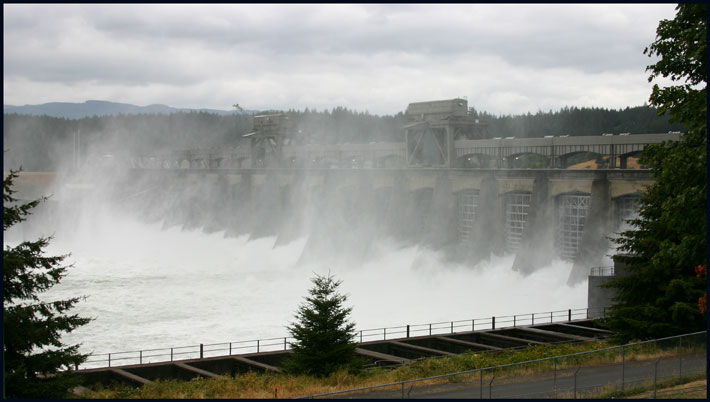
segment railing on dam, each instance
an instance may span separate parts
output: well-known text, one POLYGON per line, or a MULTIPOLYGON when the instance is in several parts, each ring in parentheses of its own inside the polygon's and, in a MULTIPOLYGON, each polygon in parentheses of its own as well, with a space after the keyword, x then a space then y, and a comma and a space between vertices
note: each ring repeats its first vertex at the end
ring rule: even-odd
MULTIPOLYGON (((373 142, 365 144, 316 144, 284 146, 274 160, 266 161, 264 156, 257 156, 249 146, 226 148, 178 150, 167 153, 135 156, 133 160, 133 168, 191 169, 196 168, 236 168, 277 167, 372 168, 405 167, 411 164, 411 156, 405 142, 373 142)), ((513 168, 521 155, 537 155, 546 159, 550 168, 567 168, 569 158, 578 153, 591 153, 606 157, 608 167, 626 169, 628 158, 641 152, 646 145, 680 140, 681 132, 670 132, 653 134, 582 136, 550 136, 543 138, 501 138, 470 140, 455 140, 449 167, 492 168, 513 168)))
MULTIPOLYGON (((496 316, 463 320, 439 322, 360 330, 356 332, 356 342, 363 342, 407 338, 414 336, 439 335, 473 331, 569 321, 604 316, 607 310, 597 311, 593 309, 586 308, 522 314, 507 316, 496 316)), ((74 369, 86 369, 183 360, 264 352, 289 350, 294 337, 283 337, 252 340, 149 349, 98 354, 91 354, 87 361, 74 369)))
POLYGON ((590 276, 613 276, 615 275, 614 266, 600 266, 598 267, 592 267, 590 270, 590 276))

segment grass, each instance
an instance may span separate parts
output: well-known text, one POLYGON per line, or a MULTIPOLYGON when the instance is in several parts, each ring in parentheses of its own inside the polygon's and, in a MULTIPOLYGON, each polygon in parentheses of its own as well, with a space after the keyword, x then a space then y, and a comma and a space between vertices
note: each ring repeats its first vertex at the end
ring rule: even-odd
MULTIPOLYGON (((675 399, 700 398, 705 399, 707 382, 705 378, 705 373, 690 375, 686 375, 682 377, 676 377, 659 381, 656 385, 656 398, 663 399, 675 399)), ((652 381, 648 381, 647 383, 621 391, 622 390, 613 390, 603 391, 594 397, 602 399, 619 399, 623 398, 634 399, 645 399, 654 398, 653 385, 652 381)))
MULTIPOLYGON (((225 376, 209 379, 198 377, 190 381, 174 380, 159 380, 138 388, 125 385, 104 386, 98 385, 82 394, 81 398, 149 398, 290 398, 410 380, 463 371, 503 365, 576 353, 594 351, 598 352, 556 359, 558 369, 587 365, 621 362, 620 350, 598 350, 611 346, 602 341, 580 344, 534 345, 521 350, 508 350, 479 353, 470 352, 455 356, 425 359, 393 369, 372 368, 355 374, 342 370, 324 378, 255 372, 234 376, 225 376)), ((487 375, 496 375, 499 379, 553 371, 553 360, 538 362, 499 368, 487 371, 487 375)), ((626 360, 646 359, 675 354, 675 349, 666 350, 658 349, 653 343, 626 347, 626 360)), ((453 376, 423 381, 418 385, 430 385, 470 380, 472 374, 453 376)))
MULTIPOLYGON (((684 384, 670 387, 659 390, 657 390, 656 397, 660 399, 707 399, 707 379, 694 381, 684 384)), ((630 399, 646 399, 653 398, 653 391, 646 391, 646 392, 631 396, 630 399)))

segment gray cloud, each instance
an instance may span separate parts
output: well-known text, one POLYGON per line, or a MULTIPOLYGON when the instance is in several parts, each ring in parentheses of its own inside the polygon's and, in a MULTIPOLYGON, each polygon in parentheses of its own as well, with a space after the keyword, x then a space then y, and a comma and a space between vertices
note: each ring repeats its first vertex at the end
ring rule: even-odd
POLYGON ((15 104, 102 99, 140 104, 163 103, 181 107, 204 107, 226 109, 236 100, 250 108, 331 108, 339 105, 382 114, 403 110, 410 101, 467 96, 474 107, 496 113, 521 113, 568 105, 615 107, 643 104, 651 90, 644 69, 652 61, 641 53, 654 39, 658 20, 674 16, 674 5, 468 5, 347 5, 265 5, 4 5, 4 103, 15 104))

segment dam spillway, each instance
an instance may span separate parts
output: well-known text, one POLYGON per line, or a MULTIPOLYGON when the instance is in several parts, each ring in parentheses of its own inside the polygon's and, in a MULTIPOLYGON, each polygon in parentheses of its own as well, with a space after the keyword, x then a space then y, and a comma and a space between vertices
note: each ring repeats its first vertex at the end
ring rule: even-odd
POLYGON ((529 272, 557 257, 574 261, 578 272, 570 277, 584 277, 591 266, 608 265, 601 261, 611 245, 606 237, 619 230, 620 224, 634 212, 640 191, 654 181, 648 170, 477 169, 443 169, 421 168, 391 169, 266 169, 134 169, 113 187, 121 192, 114 198, 123 198, 127 208, 142 211, 147 216, 162 217, 168 226, 203 227, 212 231, 225 230, 228 235, 248 234, 253 238, 276 235, 276 244, 283 244, 305 235, 309 238, 303 258, 318 258, 336 249, 353 258, 366 253, 371 244, 381 236, 395 237, 406 244, 421 244, 443 250, 454 259, 475 261, 488 258, 491 254, 516 253, 516 269, 529 272))

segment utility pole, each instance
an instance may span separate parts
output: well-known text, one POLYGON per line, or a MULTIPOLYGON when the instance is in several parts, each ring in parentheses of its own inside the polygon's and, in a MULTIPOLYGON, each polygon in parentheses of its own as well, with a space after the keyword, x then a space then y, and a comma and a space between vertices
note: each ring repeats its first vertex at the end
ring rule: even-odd
POLYGON ((74 133, 74 171, 78 170, 79 166, 79 161, 80 155, 79 157, 80 147, 80 129, 76 129, 78 130, 74 133))
POLYGON ((235 135, 237 139, 237 140, 234 145, 238 145, 240 141, 238 130, 237 111, 241 111, 243 115, 244 111, 243 108, 237 103, 233 104, 235 105, 231 105, 236 108, 235 109, 235 135))

